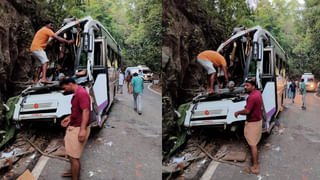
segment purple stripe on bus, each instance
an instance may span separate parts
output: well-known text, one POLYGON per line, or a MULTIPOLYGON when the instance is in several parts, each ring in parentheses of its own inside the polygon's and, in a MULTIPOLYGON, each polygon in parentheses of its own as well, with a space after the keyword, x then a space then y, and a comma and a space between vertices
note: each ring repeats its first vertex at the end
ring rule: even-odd
POLYGON ((276 108, 274 108, 276 107, 272 108, 267 114, 268 119, 270 117, 276 112, 276 108))
POLYGON ((107 106, 108 102, 107 100, 105 101, 101 104, 99 105, 98 110, 100 112, 107 106))

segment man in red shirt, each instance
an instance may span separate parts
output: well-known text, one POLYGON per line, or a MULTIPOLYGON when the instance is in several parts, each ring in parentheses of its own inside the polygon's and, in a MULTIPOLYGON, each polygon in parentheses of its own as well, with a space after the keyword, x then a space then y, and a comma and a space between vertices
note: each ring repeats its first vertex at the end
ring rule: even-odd
MULTIPOLYGON (((74 40, 67 40, 63 38, 56 35, 53 31, 53 22, 51 21, 46 21, 44 26, 39 30, 37 32, 35 35, 31 45, 30 50, 32 52, 32 56, 40 63, 41 61, 42 67, 42 79, 39 81, 42 83, 53 83, 46 79, 46 73, 48 65, 49 60, 48 59, 45 50, 48 43, 50 37, 52 37, 63 43, 72 44, 74 40)), ((38 83, 39 78, 41 70, 40 66, 36 71, 34 82, 35 84, 38 83)))
POLYGON ((201 52, 197 57, 197 62, 199 63, 207 70, 208 74, 208 89, 207 87, 208 93, 213 93, 214 91, 213 86, 214 88, 214 84, 216 73, 216 68, 221 66, 225 77, 226 83, 227 85, 229 81, 227 69, 227 64, 225 58, 217 52, 215 51, 209 50, 208 50, 201 52))
POLYGON ((246 169, 247 172, 257 174, 259 173, 259 169, 258 152, 257 145, 260 140, 262 133, 262 98, 260 90, 256 90, 256 83, 255 79, 250 79, 252 80, 247 80, 245 84, 245 89, 249 94, 245 108, 245 109, 235 112, 235 117, 237 118, 239 114, 242 115, 247 115, 247 119, 245 123, 244 134, 245 137, 250 147, 252 156, 253 166, 246 169))
POLYGON ((70 78, 65 78, 60 82, 60 86, 64 89, 65 92, 72 92, 74 93, 73 97, 71 101, 72 106, 71 109, 71 115, 65 118, 61 123, 62 127, 67 127, 66 134, 64 138, 66 153, 70 160, 71 166, 71 170, 65 171, 61 176, 72 176, 72 180, 78 180, 80 175, 80 158, 87 140, 90 133, 90 127, 89 125, 91 120, 90 109, 90 96, 86 90, 81 86, 76 84, 74 79, 70 78))

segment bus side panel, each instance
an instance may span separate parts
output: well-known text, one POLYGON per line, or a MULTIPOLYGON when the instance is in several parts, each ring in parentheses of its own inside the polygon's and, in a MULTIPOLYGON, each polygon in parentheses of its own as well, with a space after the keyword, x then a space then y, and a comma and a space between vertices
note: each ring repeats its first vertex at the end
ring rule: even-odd
POLYGON ((267 122, 270 122, 271 117, 277 112, 276 105, 275 85, 275 83, 273 82, 267 82, 263 91, 262 95, 264 108, 266 112, 267 122))
POLYGON ((112 103, 116 92, 117 80, 117 76, 115 70, 115 68, 111 68, 113 67, 109 68, 108 67, 109 87, 110 103, 112 103))
POLYGON ((108 106, 110 102, 108 100, 107 87, 107 81, 106 74, 98 74, 93 87, 94 93, 95 95, 95 99, 97 103, 98 107, 98 116, 99 116, 97 120, 100 126, 101 122, 101 116, 104 109, 108 106))

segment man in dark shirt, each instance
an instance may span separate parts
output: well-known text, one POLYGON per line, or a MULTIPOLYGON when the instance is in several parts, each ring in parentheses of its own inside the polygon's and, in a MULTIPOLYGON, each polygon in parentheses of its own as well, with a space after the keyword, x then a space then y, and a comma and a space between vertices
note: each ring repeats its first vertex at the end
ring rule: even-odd
POLYGON ((294 103, 294 101, 296 93, 296 88, 297 88, 296 84, 294 80, 292 80, 292 82, 289 87, 291 93, 292 103, 294 103))
POLYGON ((250 147, 252 156, 253 166, 246 169, 247 172, 257 174, 259 173, 259 169, 258 152, 257 145, 260 140, 262 133, 262 98, 261 94, 259 90, 256 90, 256 84, 255 79, 250 79, 252 80, 247 80, 245 84, 245 89, 249 94, 245 108, 245 109, 235 112, 235 116, 237 119, 238 115, 247 115, 247 119, 245 123, 244 134, 245 137, 250 147))
POLYGON ((90 119, 91 115, 90 114, 90 96, 86 90, 82 87, 76 84, 74 79, 70 78, 65 78, 60 82, 60 86, 64 89, 65 92, 69 92, 74 93, 71 102, 72 106, 71 109, 71 115, 65 118, 61 123, 62 127, 67 127, 66 134, 64 139, 66 152, 70 160, 71 166, 71 170, 68 170, 63 173, 62 176, 72 176, 72 180, 78 180, 80 175, 80 158, 87 140, 90 133, 90 129, 89 125, 91 120, 90 119))

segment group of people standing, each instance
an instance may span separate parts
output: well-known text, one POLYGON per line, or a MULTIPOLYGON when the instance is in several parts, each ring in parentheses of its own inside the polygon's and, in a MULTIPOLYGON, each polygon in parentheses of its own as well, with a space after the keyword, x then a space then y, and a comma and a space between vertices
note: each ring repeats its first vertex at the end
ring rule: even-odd
POLYGON ((287 86, 286 97, 292 100, 292 103, 294 103, 295 98, 297 90, 299 90, 299 91, 302 96, 302 107, 300 108, 305 109, 306 109, 306 103, 305 99, 306 93, 306 86, 304 82, 304 79, 301 79, 301 80, 300 84, 299 84, 293 80, 290 81, 290 80, 287 82, 287 86))

